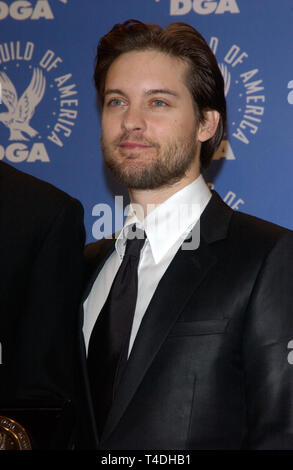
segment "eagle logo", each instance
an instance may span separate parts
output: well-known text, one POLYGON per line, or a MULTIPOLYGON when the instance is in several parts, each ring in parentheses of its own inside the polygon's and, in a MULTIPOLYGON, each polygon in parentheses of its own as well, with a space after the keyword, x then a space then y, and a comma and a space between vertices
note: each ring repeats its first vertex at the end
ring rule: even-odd
POLYGON ((5 126, 9 128, 10 132, 9 140, 30 140, 23 134, 26 134, 31 137, 34 137, 39 133, 30 126, 30 121, 34 114, 37 106, 43 98, 46 86, 46 80, 42 72, 39 68, 34 68, 32 78, 30 83, 19 99, 14 85, 6 73, 0 70, 0 82, 2 86, 2 101, 9 111, 0 113, 0 120, 5 126))

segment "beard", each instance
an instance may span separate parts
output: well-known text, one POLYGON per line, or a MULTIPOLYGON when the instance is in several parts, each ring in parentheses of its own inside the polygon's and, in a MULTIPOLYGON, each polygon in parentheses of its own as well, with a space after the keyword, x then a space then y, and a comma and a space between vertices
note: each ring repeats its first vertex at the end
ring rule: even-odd
MULTIPOLYGON (((151 158, 146 155, 146 161, 141 162, 142 156, 128 158, 119 153, 119 144, 124 141, 129 139, 129 133, 122 135, 111 144, 106 142, 103 135, 101 137, 101 147, 105 164, 111 171, 118 182, 124 184, 130 189, 150 190, 166 186, 170 186, 179 181, 183 178, 193 162, 197 153, 198 144, 196 138, 196 133, 185 137, 181 139, 171 140, 162 146, 156 142, 140 138, 136 136, 135 141, 144 144, 150 145, 149 151, 155 151, 155 156, 151 158), (119 159, 115 153, 115 149, 119 154, 119 159)), ((131 138, 132 142, 135 139, 131 138)))

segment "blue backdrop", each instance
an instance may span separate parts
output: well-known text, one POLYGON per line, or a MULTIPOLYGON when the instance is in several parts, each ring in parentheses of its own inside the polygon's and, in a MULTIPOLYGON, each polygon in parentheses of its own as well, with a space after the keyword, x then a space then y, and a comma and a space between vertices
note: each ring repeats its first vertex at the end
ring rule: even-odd
POLYGON ((3 90, 0 106, 0 159, 24 171, 52 183, 80 200, 85 208, 85 221, 88 243, 122 224, 120 201, 113 195, 125 195, 124 189, 117 186, 103 166, 99 145, 100 125, 92 76, 97 42, 114 24, 132 18, 164 26, 175 21, 188 22, 202 33, 215 53, 225 79, 228 108, 228 132, 205 178, 231 207, 293 229, 292 205, 293 143, 293 0, 184 0, 61 0, 10 1, 0 1, 0 82, 3 90), (108 205, 116 211, 116 226, 101 225, 101 216, 108 205), (26 118, 22 129, 16 129, 11 122, 12 118, 24 113, 26 118))

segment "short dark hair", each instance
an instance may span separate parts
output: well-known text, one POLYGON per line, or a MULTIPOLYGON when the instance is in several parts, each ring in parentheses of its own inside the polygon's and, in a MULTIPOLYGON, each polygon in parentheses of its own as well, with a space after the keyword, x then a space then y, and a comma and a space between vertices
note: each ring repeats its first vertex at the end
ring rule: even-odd
POLYGON ((102 37, 98 44, 94 77, 100 105, 103 106, 106 75, 113 61, 122 54, 133 51, 156 50, 183 60, 189 65, 186 84, 192 96, 195 112, 199 122, 204 122, 204 112, 208 110, 217 110, 221 116, 215 135, 210 139, 202 144, 200 157, 201 165, 203 169, 208 167, 216 150, 219 146, 224 134, 226 123, 226 103, 224 89, 224 81, 215 57, 208 44, 199 32, 188 24, 178 22, 172 23, 165 29, 157 25, 151 24, 145 24, 137 20, 126 20, 123 24, 116 24, 109 33, 102 37))

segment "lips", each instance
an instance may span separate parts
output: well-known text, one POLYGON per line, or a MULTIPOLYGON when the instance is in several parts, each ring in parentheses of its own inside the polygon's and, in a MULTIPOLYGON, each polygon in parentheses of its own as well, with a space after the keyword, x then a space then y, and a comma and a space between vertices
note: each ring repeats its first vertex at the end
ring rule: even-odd
POLYGON ((130 141, 122 141, 119 146, 123 149, 132 150, 139 149, 139 150, 148 148, 152 147, 150 145, 141 143, 140 142, 130 141))

